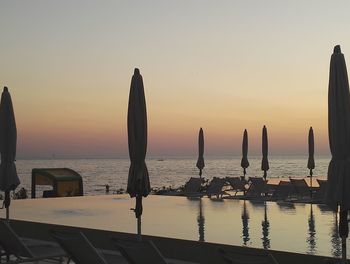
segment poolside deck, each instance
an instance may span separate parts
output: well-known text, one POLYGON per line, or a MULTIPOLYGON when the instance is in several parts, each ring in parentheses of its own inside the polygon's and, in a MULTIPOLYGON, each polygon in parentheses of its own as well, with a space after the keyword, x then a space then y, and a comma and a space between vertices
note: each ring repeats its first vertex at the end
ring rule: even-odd
MULTIPOLYGON (((260 249, 227 245, 214 243, 191 241, 187 240, 166 238, 150 236, 142 236, 145 240, 149 239, 153 241, 166 258, 176 259, 183 263, 190 262, 208 264, 216 263, 221 264, 227 263, 223 261, 218 253, 218 249, 221 248, 229 252, 239 252, 243 254, 258 255, 265 251, 260 249)), ((116 250, 110 242, 110 237, 116 237, 124 239, 136 239, 135 235, 131 234, 116 232, 92 229, 64 226, 13 220, 10 223, 17 233, 23 236, 50 241, 52 240, 48 234, 50 229, 63 229, 67 231, 81 231, 88 237, 95 247, 101 248, 107 250, 116 250)), ((287 264, 291 263, 308 263, 312 264, 327 263, 339 263, 339 259, 327 257, 279 251, 273 250, 269 250, 278 261, 278 262, 287 264)), ((43 264, 48 262, 39 262, 43 264)), ((121 264, 124 262, 121 259, 121 264)), ((347 263, 350 263, 349 259, 347 263)))

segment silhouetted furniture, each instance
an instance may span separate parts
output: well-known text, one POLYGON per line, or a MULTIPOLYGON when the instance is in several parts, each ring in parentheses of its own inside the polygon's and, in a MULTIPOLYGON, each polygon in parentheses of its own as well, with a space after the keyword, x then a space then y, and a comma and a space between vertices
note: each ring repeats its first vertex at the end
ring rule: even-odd
POLYGON ((125 258, 129 264, 141 264, 145 263, 164 264, 169 264, 164 257, 152 241, 145 241, 127 240, 123 240, 115 238, 111 238, 112 242, 125 258))
POLYGON ((187 196, 191 196, 189 197, 196 196, 203 196, 203 194, 201 191, 203 180, 203 179, 195 177, 191 177, 187 183, 185 184, 184 189, 184 195, 187 196))
POLYGON ((245 193, 246 189, 245 187, 246 181, 243 180, 239 177, 226 177, 226 181, 230 184, 231 188, 230 191, 234 191, 235 193, 234 195, 238 194, 236 193, 239 192, 243 192, 243 194, 245 193))
POLYGON ((319 185, 318 189, 317 187, 316 189, 314 195, 313 193, 313 198, 320 200, 318 201, 323 201, 325 198, 326 189, 327 185, 327 180, 325 180, 317 179, 317 181, 319 185))
POLYGON ((55 197, 78 196, 83 196, 83 183, 81 175, 71 169, 67 168, 34 168, 32 171, 32 190, 31 197, 36 199, 36 186, 41 185, 46 185, 52 186, 53 190, 43 191, 43 197, 55 197))
POLYGON ((245 197, 248 198, 258 198, 265 197, 269 189, 266 181, 261 177, 250 177, 249 180, 250 184, 245 194, 245 197))
POLYGON ((46 259, 51 259, 60 262, 62 261, 62 257, 67 256, 64 252, 59 246, 58 244, 51 242, 22 238, 18 236, 8 223, 3 220, 0 220, 0 244, 3 251, 2 255, 13 256, 16 258, 18 263, 21 262, 36 261, 46 259))
POLYGON ((226 251, 221 248, 218 248, 218 252, 221 256, 224 261, 228 264, 277 264, 279 263, 275 258, 269 251, 259 252, 260 253, 255 252, 254 254, 250 254, 246 252, 243 252, 234 250, 226 251))
POLYGON ((212 196, 216 196, 218 199, 221 198, 226 193, 223 189, 224 185, 225 187, 226 180, 227 179, 214 177, 211 181, 207 187, 206 192, 207 195, 210 199, 212 196))
POLYGON ((144 264, 148 263, 157 264, 200 264, 193 262, 170 258, 165 258, 160 251, 156 246, 151 240, 142 240, 142 241, 127 239, 111 238, 112 244, 116 246, 116 247, 125 258, 129 264, 144 264))
POLYGON ((96 248, 82 232, 70 232, 55 230, 50 231, 52 237, 56 240, 69 257, 73 260, 75 264, 104 264, 127 263, 124 259, 119 252, 108 250, 101 250, 96 248))
POLYGON ((276 187, 272 195, 272 199, 277 200, 283 200, 289 197, 293 190, 292 187, 293 189, 291 182, 287 181, 284 181, 282 179, 276 187))
POLYGON ((306 198, 310 197, 310 189, 308 185, 305 180, 306 179, 292 179, 291 177, 290 181, 293 187, 293 195, 297 197, 298 198, 306 198))

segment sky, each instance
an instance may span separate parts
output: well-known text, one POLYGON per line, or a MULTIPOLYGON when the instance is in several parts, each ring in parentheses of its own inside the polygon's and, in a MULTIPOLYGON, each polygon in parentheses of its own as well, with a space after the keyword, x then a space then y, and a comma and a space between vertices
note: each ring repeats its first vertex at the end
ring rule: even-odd
POLYGON ((204 129, 205 155, 240 155, 243 131, 247 128, 249 139, 249 155, 261 155, 261 135, 263 125, 267 125, 270 155, 307 155, 307 136, 310 125, 315 131, 315 155, 329 155, 327 119, 327 103, 329 64, 334 45, 340 44, 346 60, 350 62, 349 1, 296 0, 292 1, 266 0, 214 1, 200 0, 102 1, 94 0, 56 1, 38 0, 26 1, 0 1, 0 85, 9 87, 15 110, 18 135, 17 158, 70 157, 128 157, 126 118, 130 83, 134 67, 139 68, 144 80, 148 117, 148 156, 197 155, 197 140, 199 127, 204 129))

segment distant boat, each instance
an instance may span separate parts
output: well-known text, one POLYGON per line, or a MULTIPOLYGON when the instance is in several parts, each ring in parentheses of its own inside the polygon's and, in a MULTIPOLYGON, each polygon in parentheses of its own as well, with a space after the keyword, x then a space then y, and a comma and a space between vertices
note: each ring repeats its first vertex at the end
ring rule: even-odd
POLYGON ((164 161, 164 159, 157 159, 157 161, 164 161))

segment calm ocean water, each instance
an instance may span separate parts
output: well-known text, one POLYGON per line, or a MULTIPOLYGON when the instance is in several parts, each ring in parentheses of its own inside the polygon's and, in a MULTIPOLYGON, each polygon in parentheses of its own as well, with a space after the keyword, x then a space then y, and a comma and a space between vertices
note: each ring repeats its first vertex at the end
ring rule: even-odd
MULTIPOLYGON (((31 169, 36 168, 63 167, 67 167, 75 170, 82 175, 84 184, 84 193, 87 195, 97 195, 105 193, 105 184, 109 184, 111 192, 121 188, 126 189, 128 171, 130 164, 129 159, 48 159, 46 160, 17 160, 16 164, 18 173, 21 181, 21 186, 30 191, 31 187, 31 169)), ((190 177, 199 175, 196 166, 196 158, 165 158, 162 160, 155 158, 151 158, 146 161, 150 176, 151 186, 160 188, 164 186, 168 187, 171 186, 175 188, 184 184, 190 177)), ((306 167, 307 161, 307 157, 297 156, 299 157, 269 157, 270 169, 267 174, 269 178, 305 177, 310 173, 306 167)), ((242 169, 240 166, 240 157, 221 158, 206 158, 203 176, 208 179, 215 177, 238 176, 242 176, 242 169)), ((321 157, 315 159, 316 165, 313 176, 320 177, 326 176, 330 157, 321 157)), ((249 159, 250 165, 247 171, 247 176, 262 176, 260 157, 253 157, 249 159)))

